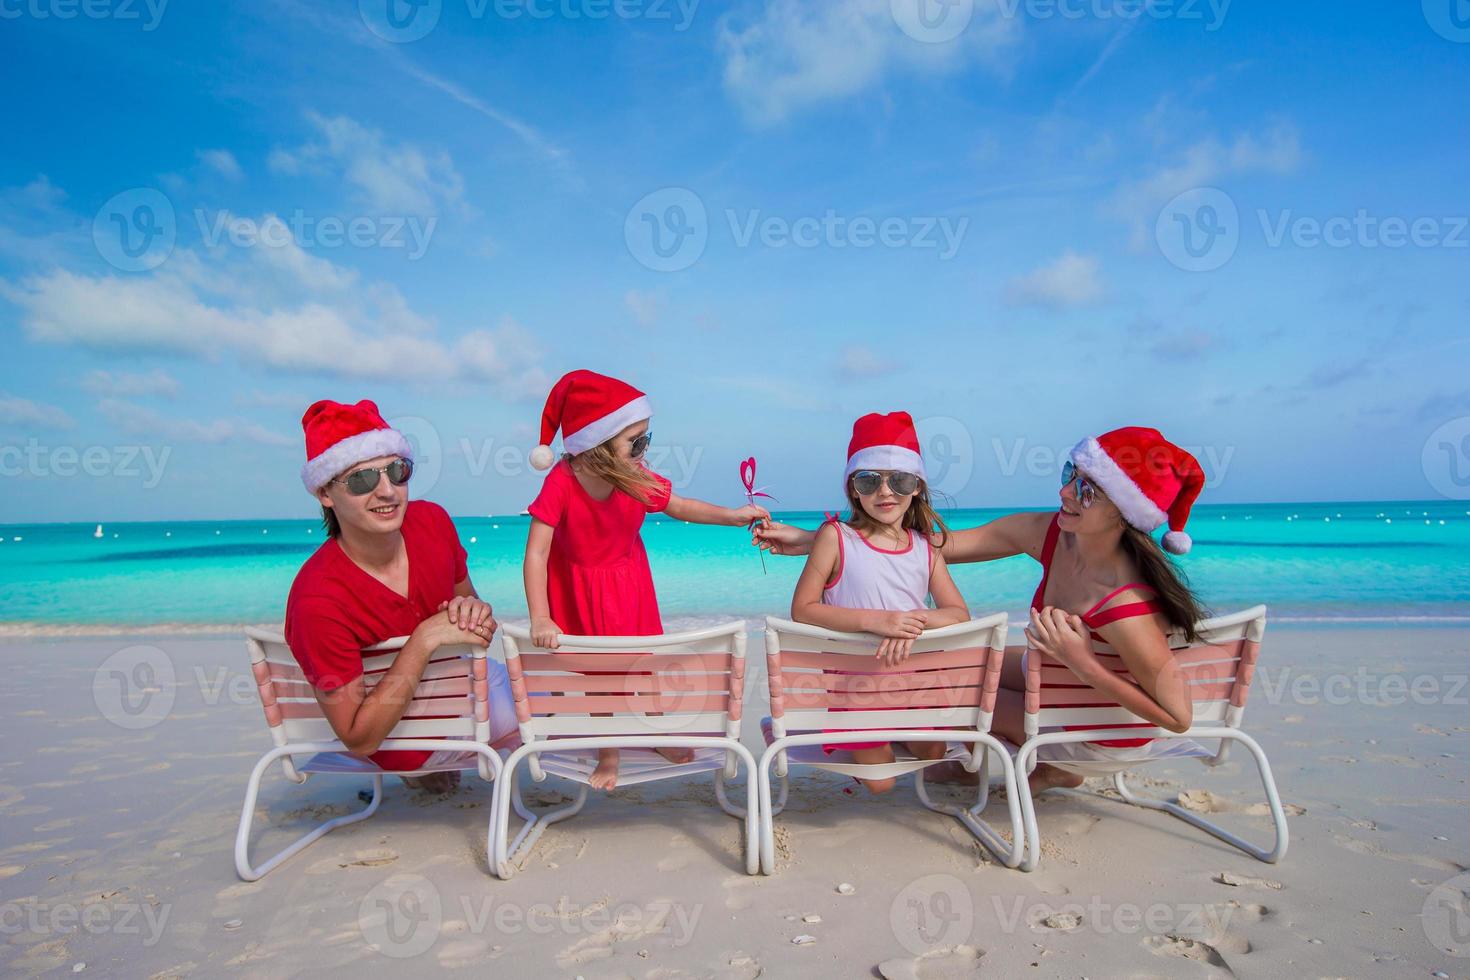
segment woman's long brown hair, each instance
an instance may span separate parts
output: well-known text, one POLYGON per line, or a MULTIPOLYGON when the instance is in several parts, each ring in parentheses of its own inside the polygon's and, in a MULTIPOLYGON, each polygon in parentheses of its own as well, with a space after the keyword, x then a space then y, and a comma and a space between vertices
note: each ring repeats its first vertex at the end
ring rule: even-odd
MULTIPOLYGON (((949 529, 932 504, 927 482, 920 477, 917 488, 901 521, 901 528, 918 532, 931 542, 933 547, 942 548, 948 539, 949 529)), ((878 530, 880 525, 866 513, 849 477, 845 486, 846 493, 851 511, 847 524, 859 532, 866 529, 878 530)))
POLYGON ((1161 614, 1192 643, 1198 639, 1196 624, 1207 615, 1192 591, 1182 570, 1165 554, 1151 535, 1125 523, 1121 543, 1125 552, 1139 570, 1143 580, 1155 593, 1161 614))
MULTIPOLYGON (((579 465, 589 472, 612 484, 615 490, 624 492, 646 506, 661 487, 652 474, 641 462, 635 461, 631 466, 621 458, 613 447, 612 442, 608 441, 575 455, 579 465)), ((563 459, 569 461, 573 458, 571 454, 564 454, 563 459)))

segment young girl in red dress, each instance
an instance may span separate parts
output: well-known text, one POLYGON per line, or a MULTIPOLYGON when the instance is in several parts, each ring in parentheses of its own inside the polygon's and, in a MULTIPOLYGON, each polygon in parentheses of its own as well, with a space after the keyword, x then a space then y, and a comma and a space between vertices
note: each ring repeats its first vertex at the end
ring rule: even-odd
MULTIPOLYGON (((672 494, 670 481, 646 468, 642 461, 650 442, 651 404, 644 393, 616 379, 580 369, 563 376, 551 390, 542 416, 541 443, 531 454, 536 469, 550 469, 540 493, 528 510, 532 518, 523 568, 533 644, 555 650, 561 632, 576 636, 639 636, 663 633, 654 585, 640 530, 646 514, 664 512, 674 519, 692 523, 741 526, 768 519, 769 512, 754 504, 732 509, 672 494), (561 429, 565 453, 557 464, 549 444, 561 429)), ((602 749, 590 781, 596 789, 613 789, 617 783, 619 750, 602 749)), ((658 750, 673 763, 690 761, 692 749, 658 750)))

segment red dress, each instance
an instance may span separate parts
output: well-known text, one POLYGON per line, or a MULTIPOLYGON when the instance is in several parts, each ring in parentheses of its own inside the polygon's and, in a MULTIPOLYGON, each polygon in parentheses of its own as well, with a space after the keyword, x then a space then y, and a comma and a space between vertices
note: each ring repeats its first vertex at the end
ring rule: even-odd
MULTIPOLYGON (((1079 617, 1089 629, 1093 643, 1106 642, 1096 630, 1113 622, 1142 615, 1153 615, 1162 609, 1155 599, 1118 605, 1099 614, 1098 610, 1127 589, 1154 590, 1145 583, 1130 583, 1115 590, 1079 617)), ((1060 533, 1057 517, 1053 517, 1047 531, 1041 558, 1043 575, 1032 600, 1032 606, 1038 610, 1043 609, 1051 564, 1060 533)), ((1113 672, 1136 684, 1120 655, 1109 652, 1095 654, 1113 672)), ((1134 748, 1150 744, 1151 738, 1105 740, 1089 743, 1111 748, 1134 748)), ((1068 731, 1085 731, 1091 729, 1147 728, 1156 726, 1145 723, 1102 726, 1065 726, 1068 731)), ((1100 693, 1098 703, 1078 705, 1074 707, 1117 707, 1116 703, 1107 701, 1100 693)), ((1085 688, 1089 685, 1079 684, 1046 684, 1051 688, 1085 688)))
POLYGON ((664 511, 672 489, 669 480, 646 470, 659 485, 646 505, 624 491, 614 490, 606 500, 595 500, 583 487, 565 459, 552 468, 528 513, 554 528, 547 568, 547 594, 550 616, 563 632, 574 635, 599 636, 655 635, 663 632, 652 576, 640 531, 646 514, 664 511))

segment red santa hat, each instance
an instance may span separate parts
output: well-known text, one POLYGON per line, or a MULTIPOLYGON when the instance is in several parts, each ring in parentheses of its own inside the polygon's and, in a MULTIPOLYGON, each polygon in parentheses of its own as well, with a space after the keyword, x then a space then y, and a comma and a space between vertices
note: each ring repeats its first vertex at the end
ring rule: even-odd
POLYGON ((301 471, 302 480, 308 491, 314 494, 341 472, 362 461, 385 456, 398 456, 412 461, 412 447, 408 439, 384 420, 374 402, 367 400, 348 405, 329 400, 321 400, 312 405, 302 417, 307 459, 301 471))
POLYGON ((1078 443, 1070 455, 1073 464, 1101 488, 1118 507, 1129 524, 1148 533, 1167 523, 1170 529, 1163 537, 1163 548, 1175 554, 1188 553, 1193 541, 1184 529, 1192 507, 1204 484, 1204 474, 1197 461, 1191 454, 1171 443, 1156 429, 1141 427, 1125 427, 1078 443))
POLYGON ((540 443, 531 453, 531 463, 536 469, 548 470, 556 460, 550 445, 557 431, 561 429, 565 451, 574 455, 606 442, 626 427, 652 417, 651 403, 644 393, 619 380, 586 370, 575 370, 563 376, 550 391, 542 416, 540 443))
POLYGON ((848 458, 844 479, 859 470, 866 469, 902 471, 927 479, 916 430, 909 413, 898 411, 885 414, 872 413, 862 417, 855 422, 848 450, 848 458))

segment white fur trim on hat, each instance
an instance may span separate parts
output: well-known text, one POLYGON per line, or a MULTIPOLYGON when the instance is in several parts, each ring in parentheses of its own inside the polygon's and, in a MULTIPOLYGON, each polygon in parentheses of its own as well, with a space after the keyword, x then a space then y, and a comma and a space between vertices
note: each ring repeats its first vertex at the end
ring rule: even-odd
POLYGON ((1102 489, 1119 509, 1130 525, 1150 533, 1167 522, 1167 514, 1155 504, 1103 449, 1096 438, 1088 438, 1077 444, 1070 453, 1070 460, 1102 489))
POLYGON ((412 461, 412 447, 406 436, 394 429, 372 429, 340 441, 305 464, 301 471, 302 482, 313 495, 337 475, 359 462, 385 456, 399 456, 412 461))
POLYGON ((650 400, 645 396, 640 396, 607 415, 570 434, 563 433, 563 444, 567 452, 575 455, 595 447, 607 441, 629 426, 650 418, 653 414, 650 400))
POLYGON ((849 458, 844 475, 844 479, 859 470, 865 469, 898 471, 914 474, 927 481, 927 477, 922 457, 917 453, 901 446, 881 445, 864 448, 855 453, 849 458))

